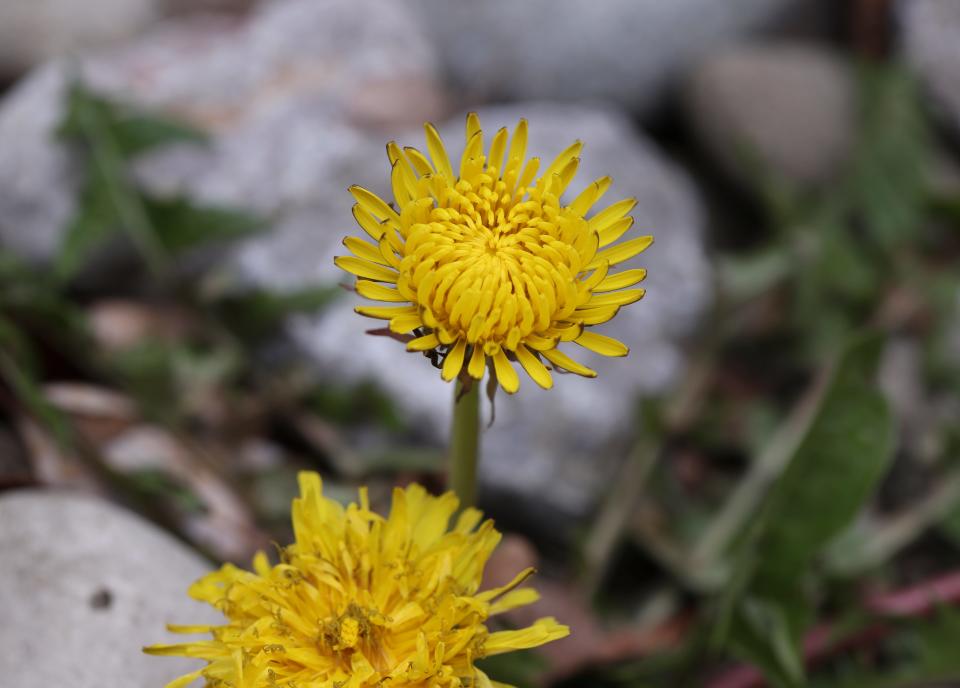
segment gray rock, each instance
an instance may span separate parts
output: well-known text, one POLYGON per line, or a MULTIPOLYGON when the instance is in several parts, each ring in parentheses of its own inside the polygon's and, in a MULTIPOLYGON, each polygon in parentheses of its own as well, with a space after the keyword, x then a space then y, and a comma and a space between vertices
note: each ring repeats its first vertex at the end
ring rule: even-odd
POLYGON ((496 99, 608 99, 641 111, 651 107, 671 80, 700 56, 768 20, 796 3, 792 0, 607 0, 600 4, 590 0, 488 0, 484 2, 451 2, 447 0, 415 0, 414 4, 438 49, 452 81, 459 89, 477 101, 496 99))
POLYGON ((930 96, 935 108, 956 135, 960 135, 960 4, 952 0, 912 0, 898 4, 902 28, 902 50, 907 61, 919 77, 930 96))
POLYGON ((36 64, 53 57, 70 54, 80 50, 126 39, 138 32, 159 16, 159 0, 90 0, 80 3, 70 0, 16 0, 0 3, 0 74, 8 76, 18 74, 36 64))
POLYGON ((749 185, 771 173, 780 178, 803 185, 827 183, 840 172, 851 151, 855 139, 856 93, 850 66, 839 56, 822 47, 787 43, 736 47, 707 57, 693 72, 686 89, 685 99, 691 122, 702 143, 724 168, 738 180, 749 185))
POLYGON ((185 589, 211 567, 168 535, 127 512, 92 498, 60 493, 21 490, 0 496, 0 600, 4 617, 0 629, 0 671, 5 685, 26 687, 43 686, 155 688, 202 665, 188 659, 148 657, 140 651, 143 645, 174 641, 177 637, 165 631, 165 623, 217 623, 219 615, 208 606, 189 599, 185 589))
MULTIPOLYGON (((623 454, 609 449, 632 436, 636 397, 664 389, 675 378, 683 363, 676 339, 689 332, 710 296, 710 268, 705 257, 702 236, 704 220, 699 200, 687 176, 668 161, 615 109, 538 102, 479 109, 485 131, 514 125, 521 116, 530 120, 530 155, 540 154, 547 160, 579 137, 586 145, 574 190, 608 173, 616 180, 604 200, 633 196, 637 198, 635 234, 652 233, 656 244, 629 264, 649 268, 646 299, 625 309, 599 331, 621 338, 633 349, 625 359, 606 359, 575 348, 576 357, 597 370, 600 378, 593 380, 570 375, 558 376, 553 390, 544 391, 525 378, 518 395, 497 395, 496 425, 484 435, 483 481, 488 488, 517 490, 570 516, 585 516, 612 477, 623 454)), ((421 355, 406 354, 400 344, 387 338, 361 335, 366 328, 380 326, 351 312, 359 299, 345 298, 319 319, 301 319, 292 326, 293 335, 321 366, 324 375, 341 380, 374 379, 402 402, 409 414, 441 441, 446 442, 453 389, 421 355)), ((329 254, 343 253, 338 232, 356 235, 361 231, 346 224, 324 229, 314 223, 299 245, 304 253, 312 243, 324 258, 308 276, 343 279, 331 266, 329 254)), ((460 115, 440 128, 453 157, 462 151, 463 119, 460 115)), ((423 147, 420 132, 400 138, 401 144, 423 147)), ((381 176, 387 176, 386 157, 381 154, 381 176)), ((275 265, 272 272, 282 272, 283 265, 275 265)))
MULTIPOLYGON (((338 171, 368 157, 364 130, 415 123, 434 116, 441 105, 434 57, 425 39, 399 5, 388 0, 284 0, 265 4, 244 23, 221 19, 189 18, 160 27, 130 46, 83 60, 79 68, 92 87, 188 120, 211 133, 212 149, 184 151, 145 180, 155 181, 159 189, 187 188, 202 176, 202 194, 210 199, 247 205, 250 182, 273 176, 280 183, 272 187, 311 203, 323 203, 322 196, 331 186, 346 187, 337 176, 338 171), (286 157, 267 145, 280 136, 286 157), (237 158, 252 150, 259 150, 258 158, 237 158), (390 108, 381 100, 390 96, 390 108)), ((77 177, 68 152, 53 141, 53 131, 62 114, 61 96, 71 67, 55 61, 33 72, 0 103, 0 226, 0 244, 34 261, 48 260, 55 251, 72 210, 77 177)), ((251 201, 259 207, 273 207, 277 199, 254 193, 251 201)))

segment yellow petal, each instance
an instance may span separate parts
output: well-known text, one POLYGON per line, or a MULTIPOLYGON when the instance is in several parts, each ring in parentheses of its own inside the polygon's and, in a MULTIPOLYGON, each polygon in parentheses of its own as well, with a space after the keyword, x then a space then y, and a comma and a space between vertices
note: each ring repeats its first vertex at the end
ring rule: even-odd
POLYGON ((621 244, 603 250, 598 252, 587 269, 592 269, 597 267, 605 261, 609 262, 610 265, 615 265, 630 259, 647 249, 653 242, 653 236, 642 236, 630 240, 621 244))
POLYGON ((439 339, 435 333, 430 333, 430 334, 411 340, 407 345, 407 351, 425 351, 434 349, 440 345, 439 339))
POLYGON ((574 158, 578 157, 583 148, 583 142, 577 140, 561 152, 548 167, 543 176, 543 180, 549 179, 553 174, 557 174, 574 158))
POLYGON ((578 344, 601 355, 612 357, 626 356, 629 352, 628 347, 620 341, 613 338, 588 331, 585 331, 574 341, 578 344))
POLYGON ((415 306, 359 306, 353 310, 361 315, 372 318, 390 320, 398 316, 403 315, 417 314, 418 310, 415 306))
POLYGON ((478 114, 475 112, 469 112, 466 117, 465 140, 469 142, 477 133, 481 132, 480 120, 478 114))
POLYGON ((607 276, 610 264, 604 261, 596 267, 593 273, 580 284, 584 291, 594 291, 596 288, 607 276))
POLYGON ((594 294, 582 308, 596 308, 612 306, 621 306, 633 303, 641 299, 645 294, 646 289, 632 289, 620 291, 594 294))
POLYGON ((518 390, 519 386, 519 377, 508 358, 502 349, 499 349, 493 357, 495 371, 498 383, 507 393, 512 394, 518 390))
POLYGON ((352 213, 359 226, 372 238, 376 241, 380 240, 386 231, 384 226, 371 214, 358 203, 352 207, 352 213))
POLYGON ((424 124, 426 136, 427 146, 429 154, 437 171, 443 176, 452 184, 456 179, 447 153, 441 138, 435 127, 429 123, 424 124))
POLYGON ((498 614, 516 608, 534 603, 540 599, 540 596, 534 588, 520 588, 507 593, 498 600, 491 604, 489 612, 492 615, 498 614))
POLYGON ((505 152, 508 135, 506 128, 504 127, 497 131, 492 141, 488 157, 488 167, 493 166, 500 172, 503 168, 503 160, 505 152))
POLYGON ((365 298, 375 300, 389 302, 404 302, 409 300, 399 293, 397 289, 386 287, 379 283, 361 279, 356 282, 356 292, 365 298))
POLYGON ((465 356, 466 344, 465 340, 460 339, 445 357, 441 374, 442 378, 447 381, 451 381, 456 378, 462 368, 465 356))
POLYGON ((477 380, 482 379, 486 364, 486 358, 481 346, 474 345, 468 367, 468 374, 473 378, 477 380))
MULTIPOLYGON (((575 317, 578 319, 581 326, 590 326, 604 323, 615 317, 619 310, 620 306, 608 306, 604 307, 577 309, 575 317)), ((575 340, 579 335, 578 336, 571 339, 575 340)))
POLYGON ((595 181, 584 189, 571 203, 569 207, 572 212, 580 216, 584 216, 589 210, 605 193, 609 188, 612 182, 612 177, 606 176, 595 181))
POLYGON ((585 366, 572 360, 568 356, 556 349, 542 351, 541 354, 557 367, 564 369, 572 373, 591 378, 596 377, 596 372, 585 366))
POLYGON ((515 351, 517 358, 529 376, 541 387, 545 389, 550 389, 553 385, 552 377, 547 369, 539 359, 525 346, 522 343, 515 351))
POLYGON ((645 279, 647 272, 644 268, 626 270, 621 272, 607 277, 599 282, 593 289, 594 292, 605 292, 617 290, 631 286, 645 279))
POLYGON ((516 650, 533 648, 569 635, 569 628, 558 623, 552 618, 545 618, 539 620, 528 628, 508 631, 499 631, 489 635, 484 644, 485 653, 490 656, 516 650))
POLYGON ((355 255, 359 258, 382 265, 388 265, 388 261, 382 256, 379 246, 374 246, 365 241, 356 237, 346 237, 343 241, 343 245, 355 255))
POLYGON ((377 281, 391 283, 396 283, 398 278, 398 273, 391 268, 354 257, 348 256, 340 256, 335 258, 334 262, 338 267, 359 277, 365 278, 377 281))
POLYGON ((349 188, 350 192, 361 206, 375 216, 383 220, 390 220, 398 224, 400 220, 398 213, 394 210, 384 201, 372 192, 360 186, 354 185, 349 188))
POLYGON ((505 178, 509 174, 514 174, 519 175, 526 154, 526 150, 528 134, 528 124, 525 119, 521 119, 518 123, 513 135, 507 155, 502 177, 505 178))
POLYGON ((406 334, 418 328, 423 327, 422 317, 419 312, 401 314, 390 319, 389 328, 392 332, 399 334, 406 334))
POLYGON ((403 150, 412 166, 421 177, 432 174, 434 170, 429 161, 418 149, 411 147, 405 147, 403 150))
POLYGON ((599 232, 619 220, 633 209, 637 203, 636 199, 628 198, 615 203, 601 211, 589 220, 590 227, 599 232))
POLYGON ((599 241, 600 248, 610 245, 622 237, 634 224, 634 219, 628 216, 616 221, 607 227, 598 231, 599 241))

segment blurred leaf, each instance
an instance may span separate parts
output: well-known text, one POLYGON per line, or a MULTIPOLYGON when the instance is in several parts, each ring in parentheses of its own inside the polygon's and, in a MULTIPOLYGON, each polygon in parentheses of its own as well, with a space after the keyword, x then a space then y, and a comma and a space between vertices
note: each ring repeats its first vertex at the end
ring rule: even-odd
POLYGON ((125 158, 130 158, 155 148, 176 143, 201 143, 207 140, 203 132, 173 120, 151 114, 118 101, 106 98, 91 91, 82 82, 76 81, 68 89, 66 113, 56 132, 60 137, 69 140, 83 141, 88 137, 87 118, 94 118, 109 129, 119 154, 125 158))
POLYGON ((843 354, 817 413, 789 464, 772 490, 761 516, 761 532, 754 546, 762 553, 755 575, 762 586, 776 588, 783 584, 789 586, 802 575, 813 558, 828 542, 851 523, 873 491, 889 465, 893 448, 893 427, 885 398, 872 382, 883 343, 878 337, 857 339, 843 354))
POLYGON ((805 685, 805 672, 793 621, 785 611, 784 599, 773 603, 754 598, 749 598, 740 602, 730 636, 730 646, 734 652, 761 669, 774 686, 792 688, 805 685))
POLYGON ((304 400, 305 406, 320 416, 344 426, 354 425, 371 419, 390 430, 400 430, 402 426, 400 413, 393 399, 374 382, 366 381, 352 385, 326 384, 318 386, 311 391, 304 400))
POLYGON ((943 607, 931 618, 914 620, 903 623, 891 640, 886 643, 884 668, 878 670, 874 662, 848 661, 836 668, 833 676, 820 676, 811 681, 811 688, 912 688, 921 686, 952 685, 960 679, 960 654, 957 650, 960 633, 960 612, 954 609, 943 607))
POLYGON ((111 181, 98 166, 89 171, 90 177, 78 193, 76 209, 67 227, 55 261, 54 272, 60 279, 67 280, 76 274, 90 254, 101 246, 116 233, 120 231, 122 221, 111 190, 111 181))
POLYGON ((851 343, 843 353, 813 417, 780 477, 771 489, 759 513, 742 536, 736 556, 735 572, 720 606, 719 640, 759 666, 771 682, 782 687, 804 685, 799 642, 814 612, 802 587, 815 557, 852 522, 886 470, 892 454, 892 424, 886 402, 873 383, 883 342, 879 337, 862 337, 851 343))
POLYGON ((338 287, 324 286, 313 286, 287 292, 272 292, 264 290, 252 290, 227 296, 218 300, 214 305, 220 316, 231 330, 246 338, 256 340, 276 333, 288 317, 295 314, 314 313, 322 310, 341 294, 342 290, 338 287))
POLYGON ((503 683, 521 688, 533 688, 541 684, 540 678, 547 669, 547 661, 531 650, 508 653, 485 658, 476 662, 477 667, 486 673, 492 681, 503 683))
POLYGON ((417 447, 404 447, 400 446, 380 453, 364 454, 365 469, 367 473, 381 472, 385 473, 424 472, 439 472, 443 470, 445 454, 443 451, 417 447))
POLYGON ((931 148, 931 136, 916 82, 906 69, 900 66, 863 66, 860 71, 861 105, 861 129, 853 166, 853 192, 867 229, 878 244, 889 249, 914 238, 921 225, 930 198, 928 173, 931 148))
POLYGON ((180 511, 186 514, 203 515, 208 511, 203 501, 178 479, 163 470, 157 469, 140 469, 126 474, 131 484, 144 496, 158 498, 171 503, 180 511))
POLYGON ((67 113, 58 130, 61 137, 80 145, 87 163, 74 214, 70 220, 56 262, 56 275, 62 280, 72 278, 92 253, 122 232, 128 237, 155 276, 165 274, 173 254, 206 243, 241 237, 264 226, 263 220, 247 213, 231 209, 198 205, 183 197, 159 198, 146 194, 136 186, 130 168, 131 158, 146 151, 179 142, 201 143, 203 136, 190 128, 144 113, 94 94, 78 82, 69 89, 67 113))
POLYGON ((175 370, 176 346, 165 342, 149 341, 133 347, 112 353, 106 362, 124 381, 126 387, 148 414, 156 417, 156 414, 175 414, 179 406, 175 370))
POLYGON ((74 216, 69 222, 65 238, 56 262, 56 274, 61 279, 71 279, 91 252, 120 230, 125 232, 153 273, 161 274, 166 267, 168 258, 153 229, 127 167, 128 160, 119 133, 111 120, 110 113, 78 82, 69 91, 66 118, 60 129, 61 135, 82 145, 88 160, 85 181, 81 187, 74 216))
POLYGON ((734 301, 747 300, 768 291, 776 286, 792 273, 796 266, 786 251, 777 245, 748 255, 729 255, 721 257, 718 264, 718 270, 722 293, 734 301))
POLYGON ((162 199, 144 196, 141 201, 161 243, 172 255, 200 245, 240 238, 264 228, 266 223, 263 219, 242 211, 221 207, 199 205, 182 196, 162 199))
POLYGON ((47 399, 35 375, 32 352, 28 344, 11 325, 0 316, 0 378, 9 388, 26 412, 30 414, 50 432, 61 447, 68 446, 70 439, 70 431, 66 419, 47 399))

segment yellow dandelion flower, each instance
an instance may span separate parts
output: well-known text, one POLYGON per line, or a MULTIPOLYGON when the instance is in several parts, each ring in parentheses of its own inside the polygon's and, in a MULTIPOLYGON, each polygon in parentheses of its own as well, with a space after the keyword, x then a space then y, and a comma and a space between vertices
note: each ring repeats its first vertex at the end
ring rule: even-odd
POLYGON ((489 631, 485 623, 491 616, 536 601, 536 591, 518 587, 533 571, 525 570, 506 586, 479 592, 484 566, 502 536, 476 509, 465 509, 449 528, 459 502, 451 492, 436 498, 417 485, 394 491, 391 512, 386 519, 371 511, 365 489, 361 489, 359 502, 344 507, 323 495, 320 477, 314 473, 300 473, 300 497, 294 500, 292 509, 295 543, 281 551, 281 562, 272 567, 262 552, 255 556, 252 573, 228 564, 191 585, 190 596, 221 609, 227 620, 222 626, 169 626, 173 632, 212 634, 211 639, 144 648, 150 654, 196 657, 209 663, 203 668, 171 682, 166 688, 183 688, 201 677, 207 686, 230 688, 358 688, 370 686, 477 687, 497 685, 474 665, 475 659, 536 646, 567 636, 568 628, 547 617, 524 629, 489 631))
POLYGON ((505 128, 497 131, 486 150, 478 116, 472 113, 467 116, 465 149, 456 173, 435 127, 425 124, 428 157, 415 149, 388 144, 394 206, 360 186, 349 189, 355 198, 354 217, 374 243, 350 236, 343 242, 353 255, 336 258, 336 265, 357 276, 356 289, 362 297, 395 305, 357 307, 362 315, 389 321, 391 332, 411 336, 407 349, 426 352, 439 361, 444 380, 454 380, 465 369, 470 378, 481 379, 487 366, 505 391, 513 394, 520 386, 514 360, 542 387, 551 388, 552 378, 547 365, 592 378, 597 373, 558 350, 558 343, 571 341, 604 356, 625 356, 629 351, 622 342, 586 329, 612 319, 621 307, 641 299, 645 290, 632 287, 646 277, 643 268, 611 273, 611 268, 639 254, 652 243, 652 236, 642 236, 616 243, 632 226, 633 198, 620 201, 587 218, 588 212, 610 187, 609 176, 596 180, 565 206, 560 199, 576 173, 582 142, 567 147, 538 178, 539 159, 526 160, 527 122, 521 119, 510 140, 505 128))

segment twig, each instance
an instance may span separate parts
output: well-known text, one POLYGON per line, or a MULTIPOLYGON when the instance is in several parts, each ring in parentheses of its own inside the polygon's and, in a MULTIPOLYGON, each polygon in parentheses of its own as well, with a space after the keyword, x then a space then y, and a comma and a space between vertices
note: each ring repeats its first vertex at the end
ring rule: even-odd
MULTIPOLYGON (((945 605, 960 605, 960 569, 898 591, 877 594, 867 597, 863 603, 866 610, 879 618, 849 634, 838 637, 836 624, 827 623, 816 626, 805 635, 803 646, 805 665, 811 667, 853 648, 869 646, 889 636, 895 630, 889 620, 922 617, 945 605)), ((736 665, 706 682, 706 688, 761 688, 768 685, 762 674, 755 668, 745 665, 736 665)))
POLYGON ((876 566, 889 559, 916 539, 919 534, 944 518, 960 499, 960 470, 951 473, 926 497, 916 505, 886 519, 860 536, 861 546, 852 548, 849 544, 828 553, 825 564, 833 574, 852 575, 876 566))
POLYGON ((137 192, 129 181, 121 153, 111 133, 91 112, 86 92, 78 77, 73 84, 73 89, 83 89, 82 101, 77 109, 79 122, 89 139, 92 158, 103 176, 111 199, 120 218, 122 226, 139 250, 154 277, 162 277, 165 273, 168 258, 137 192))
POLYGON ((764 450, 751 466, 748 473, 725 503, 717 515, 706 528, 693 548, 691 555, 694 562, 708 563, 720 558, 762 500, 769 487, 781 473, 812 419, 830 376, 831 368, 825 367, 816 377, 764 450))
POLYGON ((654 442, 645 434, 638 441, 622 467, 612 492, 604 504, 589 534, 584 550, 585 572, 583 585, 588 597, 593 597, 603 580, 635 506, 642 496, 649 475, 656 462, 658 450, 654 442))

